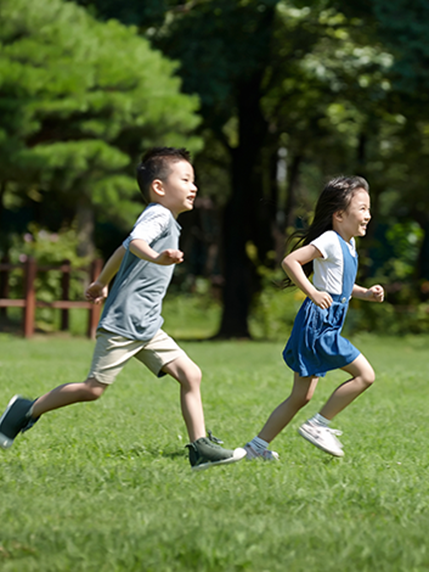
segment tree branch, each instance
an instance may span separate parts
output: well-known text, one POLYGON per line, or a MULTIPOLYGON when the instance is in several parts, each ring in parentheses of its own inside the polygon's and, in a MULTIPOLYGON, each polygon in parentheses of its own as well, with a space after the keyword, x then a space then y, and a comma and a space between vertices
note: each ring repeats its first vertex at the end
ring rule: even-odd
POLYGON ((191 1, 184 3, 186 4, 181 4, 168 10, 168 12, 173 13, 187 13, 189 12, 198 5, 205 3, 207 3, 207 0, 189 0, 191 1))

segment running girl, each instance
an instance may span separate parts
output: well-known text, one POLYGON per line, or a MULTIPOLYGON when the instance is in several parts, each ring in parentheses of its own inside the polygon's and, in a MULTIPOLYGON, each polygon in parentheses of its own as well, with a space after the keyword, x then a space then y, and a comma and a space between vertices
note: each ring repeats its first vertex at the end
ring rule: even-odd
POLYGON ((346 339, 342 337, 341 332, 351 297, 374 302, 383 302, 384 291, 381 285, 375 285, 367 289, 355 284, 358 262, 354 237, 364 237, 371 217, 368 182, 360 177, 339 177, 330 181, 324 189, 317 203, 313 222, 299 242, 302 246, 292 251, 283 261, 282 266, 287 275, 286 286, 296 284, 307 296, 296 317, 292 332, 283 353, 284 360, 295 373, 291 395, 274 410, 259 434, 245 446, 248 458, 278 459, 278 453, 268 450, 268 445, 290 422, 297 412, 310 401, 319 379, 331 370, 342 369, 352 377, 336 389, 321 410, 299 428, 299 433, 311 443, 330 454, 339 457, 344 455, 342 444, 336 436, 342 433, 329 427, 330 421, 373 383, 375 376, 373 369, 365 357, 346 339), (313 284, 307 277, 313 272, 313 284))

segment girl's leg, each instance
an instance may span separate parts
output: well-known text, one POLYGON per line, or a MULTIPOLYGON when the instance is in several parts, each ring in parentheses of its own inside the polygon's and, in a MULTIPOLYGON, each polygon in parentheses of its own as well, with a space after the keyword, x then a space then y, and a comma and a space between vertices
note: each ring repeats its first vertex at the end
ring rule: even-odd
POLYGON ((352 378, 341 385, 334 391, 326 403, 320 411, 320 413, 326 420, 331 420, 346 407, 364 391, 369 388, 375 379, 375 374, 372 367, 364 356, 361 353, 353 362, 341 369, 352 375, 352 378))
POLYGON ((202 375, 199 367, 187 356, 182 356, 163 366, 163 371, 170 375, 180 383, 180 398, 182 414, 186 425, 189 437, 191 443, 202 437, 206 436, 204 416, 200 388, 202 375))
POLYGON ((300 409, 306 405, 312 397, 318 381, 318 377, 311 376, 309 377, 301 377, 295 372, 293 387, 290 396, 273 411, 258 436, 261 439, 269 443, 277 436, 292 419, 300 409))
POLYGON ((108 385, 100 383, 93 378, 89 378, 85 382, 64 384, 50 391, 37 399, 33 405, 31 413, 33 418, 37 418, 41 415, 49 411, 79 402, 91 401, 99 398, 104 392, 108 385))

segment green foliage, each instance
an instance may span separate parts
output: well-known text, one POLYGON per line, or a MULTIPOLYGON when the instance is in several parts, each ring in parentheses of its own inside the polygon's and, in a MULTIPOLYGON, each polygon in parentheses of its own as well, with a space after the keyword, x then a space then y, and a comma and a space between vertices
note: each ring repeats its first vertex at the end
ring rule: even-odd
MULTIPOLYGON (((400 339, 365 336, 352 340, 370 360, 378 376, 374 386, 335 419, 335 427, 343 430, 344 459, 332 459, 300 438, 295 429, 310 415, 315 413, 345 376, 340 372, 328 375, 318 386, 313 399, 272 444, 281 456, 279 464, 244 462, 196 474, 190 470, 185 451, 186 435, 180 412, 178 387, 170 379, 157 380, 134 359, 125 369, 114 386, 97 403, 81 404, 45 415, 31 431, 19 436, 11 450, 0 452, 0 515, 3 524, 0 545, 0 569, 4 572, 61 572, 72 570, 83 572, 219 572, 350 571, 371 572, 425 571, 429 566, 427 550, 429 446, 424 428, 427 418, 428 336, 400 339)), ((182 347, 203 368, 203 397, 208 427, 230 447, 241 445, 254 436, 275 406, 289 394, 292 377, 282 363, 280 344, 239 342, 230 343, 187 343, 182 347)), ((46 338, 30 341, 1 337, 0 399, 1 411, 15 392, 36 396, 59 384, 85 378, 94 345, 86 340, 46 338)))
MULTIPOLYGON (((223 268, 244 266, 235 276, 244 276, 247 262, 241 248, 249 238, 257 246, 262 260, 273 247, 272 228, 277 236, 295 226, 298 218, 307 219, 325 177, 342 172, 363 174, 370 180, 375 223, 394 225, 405 218, 427 227, 429 206, 426 182, 429 176, 429 123, 427 101, 427 3, 421 0, 411 4, 401 0, 314 0, 206 0, 184 3, 179 0, 137 2, 133 0, 80 0, 98 17, 109 22, 101 24, 71 3, 3 0, 0 16, 7 23, 2 30, 0 112, 4 118, 0 141, 2 179, 7 181, 4 201, 18 207, 24 195, 44 200, 57 189, 68 208, 95 206, 100 217, 129 225, 138 208, 133 199, 135 188, 132 164, 141 148, 160 140, 201 149, 201 139, 191 136, 199 121, 196 112, 201 101, 201 134, 206 146, 197 159, 202 191, 225 201, 233 193, 234 221, 241 226, 237 249, 227 238, 225 257, 234 252, 233 260, 223 268), (275 176, 280 148, 286 169, 282 181, 275 176), (173 64, 149 48, 149 43, 177 62, 173 64), (110 18, 139 26, 143 39, 134 28, 126 28, 110 18), (179 75, 185 91, 199 96, 183 96, 179 75)), ((401 288, 389 294, 391 301, 408 305, 416 290, 415 251, 423 242, 421 235, 408 256, 390 255, 381 275, 393 283, 401 281, 401 288)), ((276 293, 264 289, 253 322, 259 337, 282 331, 290 321, 289 317, 282 326, 276 293)), ((230 275, 225 285, 239 294, 226 313, 238 308, 244 288, 255 291, 255 281, 232 284, 230 275)))
POLYGON ((175 289, 171 287, 163 303, 162 315, 165 321, 164 327, 173 337, 181 340, 186 339, 208 339, 215 335, 218 329, 221 315, 221 304, 212 295, 209 289, 209 284, 207 280, 202 279, 198 279, 196 284, 191 291, 183 292, 179 292, 175 289))
POLYGON ((375 0, 373 4, 373 11, 380 25, 380 34, 391 47, 396 54, 395 71, 398 77, 400 89, 414 93, 419 89, 428 87, 429 75, 426 63, 429 53, 427 38, 429 31, 429 7, 425 0, 418 0, 411 3, 401 0, 375 0))
POLYGON ((89 263, 87 259, 76 254, 76 248, 78 240, 74 229, 63 229, 56 233, 52 233, 45 229, 41 229, 35 224, 30 224, 28 233, 23 236, 15 236, 13 247, 10 252, 11 262, 16 263, 29 256, 34 257, 39 265, 60 264, 63 260, 68 260, 73 265, 78 267, 89 263))
POLYGON ((366 331, 402 335, 409 333, 429 333, 429 304, 421 301, 421 289, 416 274, 417 266, 424 234, 418 223, 411 221, 394 224, 387 228, 385 235, 386 245, 382 250, 385 254, 383 262, 371 278, 366 280, 366 287, 376 283, 382 284, 386 292, 386 300, 381 304, 368 303, 358 300, 352 300, 350 314, 347 321, 348 331, 366 331))
MULTIPOLYGON (((88 274, 89 260, 76 254, 78 239, 75 229, 64 229, 55 234, 45 229, 41 229, 32 223, 29 227, 29 232, 22 236, 14 236, 9 254, 11 263, 15 264, 24 262, 29 257, 34 257, 38 266, 59 266, 67 260, 75 270, 70 274, 69 300, 80 300, 83 296, 84 285, 88 282, 88 274)), ((35 285, 37 300, 49 302, 62 299, 61 278, 63 273, 59 270, 50 270, 48 271, 39 271, 36 276, 35 285)), ((37 308, 36 313, 36 327, 48 331, 58 327, 58 310, 47 308, 37 308)), ((15 270, 10 273, 9 281, 11 298, 18 298, 23 296, 23 270, 15 270)))
POLYGON ((353 299, 346 324, 346 331, 349 335, 352 332, 370 332, 374 333, 403 336, 409 334, 425 334, 429 333, 429 304, 418 302, 408 305, 395 305, 386 301, 382 304, 366 303, 353 299))
POLYGON ((417 223, 413 221, 409 221, 405 223, 396 223, 389 227, 386 233, 386 239, 391 246, 393 251, 393 257, 387 261, 380 272, 390 281, 398 280, 403 281, 409 280, 415 276, 415 270, 420 250, 421 243, 424 235, 423 231, 417 223))
POLYGON ((249 321, 252 338, 265 340, 269 339, 276 340, 286 340, 290 334, 296 314, 305 297, 301 291, 295 288, 282 289, 282 282, 285 274, 281 271, 273 271, 259 265, 258 271, 262 279, 262 287, 260 292, 256 294, 249 321))
POLYGON ((134 166, 141 151, 154 144, 187 145, 193 152, 200 147, 200 140, 191 134, 199 122, 196 112, 199 99, 180 94, 180 80, 173 75, 177 66, 149 47, 148 41, 138 36, 136 29, 127 27, 115 21, 100 23, 75 4, 58 0, 2 0, 0 7, 2 26, 0 32, 0 149, 3 159, 0 168, 0 180, 6 187, 6 193, 18 194, 23 200, 30 190, 53 191, 62 194, 64 203, 74 208, 82 201, 97 208, 98 213, 129 225, 140 207, 134 202, 136 191, 134 166))

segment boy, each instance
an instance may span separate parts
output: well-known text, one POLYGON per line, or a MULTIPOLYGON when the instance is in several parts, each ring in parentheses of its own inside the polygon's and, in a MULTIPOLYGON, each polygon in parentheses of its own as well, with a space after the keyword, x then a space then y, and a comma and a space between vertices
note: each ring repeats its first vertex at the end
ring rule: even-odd
POLYGON ((163 320, 160 313, 163 299, 173 274, 174 265, 183 262, 183 253, 177 248, 181 228, 176 219, 180 213, 192 210, 197 191, 189 153, 184 149, 163 147, 153 149, 145 155, 137 170, 137 178, 140 189, 149 205, 139 217, 130 235, 108 260, 96 281, 89 285, 85 293, 86 298, 95 303, 101 302, 107 295, 107 286, 117 273, 116 279, 106 302, 97 331, 97 340, 91 367, 86 382, 63 384, 32 402, 19 396, 13 397, 0 420, 0 447, 9 449, 19 432, 27 430, 46 412, 75 403, 95 400, 99 398, 131 357, 135 357, 159 377, 168 374, 179 382, 181 407, 189 438, 189 458, 193 471, 240 460, 246 455, 244 449, 227 450, 207 440, 200 392, 201 370, 173 340, 161 330, 163 320))

